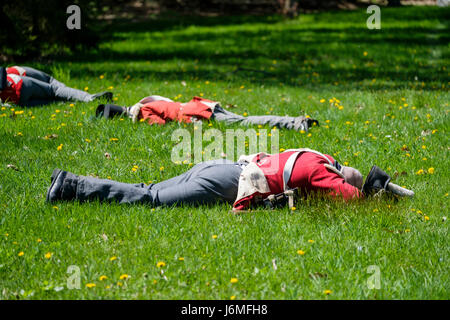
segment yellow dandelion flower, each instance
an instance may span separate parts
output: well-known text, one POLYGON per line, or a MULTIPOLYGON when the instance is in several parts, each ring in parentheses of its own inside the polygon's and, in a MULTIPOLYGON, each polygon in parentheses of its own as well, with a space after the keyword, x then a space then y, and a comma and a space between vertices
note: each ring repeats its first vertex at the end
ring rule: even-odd
POLYGON ((116 256, 112 256, 109 260, 112 261, 116 260, 118 258, 116 256))
POLYGON ((63 144, 60 144, 57 148, 58 151, 61 151, 63 147, 63 144))
POLYGON ((216 235, 212 235, 213 240, 214 239, 217 239, 218 236, 216 235))
POLYGON ((311 244, 315 242, 314 240, 310 239, 309 238, 308 243, 312 243, 311 244))
POLYGON ((94 283, 87 283, 86 286, 88 288, 92 288, 96 287, 96 284, 94 283))
POLYGON ((158 169, 161 171, 165 170, 164 169, 164 167, 162 166, 158 169))
POLYGON ((302 250, 298 250, 297 253, 297 254, 301 255, 305 255, 306 252, 302 250))
POLYGON ((84 91, 88 91, 90 89, 86 86, 84 89, 84 91))
POLYGON ((418 175, 424 174, 424 170, 422 169, 419 170, 415 173, 418 175))
POLYGON ((236 295, 235 297, 234 295, 230 297, 230 300, 235 300, 236 299, 236 295))
POLYGON ((291 207, 292 212, 293 211, 297 210, 296 209, 295 205, 294 207, 291 207))
POLYGON ((116 138, 110 138, 110 141, 112 142, 116 142, 120 139, 116 138))
POLYGON ((119 287, 123 286, 123 283, 119 281, 118 283, 117 281, 117 286, 119 286, 119 287))
POLYGON ((42 241, 39 237, 37 240, 38 243, 42 242, 42 241))
POLYGON ((86 137, 85 142, 90 143, 91 141, 91 140, 87 138, 86 137))
POLYGON ((434 174, 435 170, 433 167, 431 167, 428 169, 428 173, 430 174, 434 174))
POLYGON ((238 282, 238 279, 236 278, 231 278, 230 281, 230 283, 234 284, 238 282))
POLYGON ((160 261, 155 265, 159 268, 161 268, 166 266, 166 263, 162 261, 160 261))
POLYGON ((103 275, 98 278, 100 279, 98 280, 103 281, 107 279, 107 276, 103 275))
POLYGON ((328 290, 324 290, 323 293, 326 295, 328 295, 332 293, 332 291, 327 289, 328 290))
POLYGON ((425 221, 427 221, 431 219, 429 217, 425 215, 424 217, 425 221))
POLYGON ((127 274, 124 274, 120 275, 119 279, 121 280, 125 280, 129 278, 129 275, 127 274))
POLYGON ((243 114, 244 117, 248 116, 248 114, 249 113, 245 112, 243 114))
POLYGON ((321 100, 320 98, 320 103, 324 103, 326 100, 322 98, 321 100))
POLYGON ((19 258, 20 257, 24 255, 24 252, 22 251, 18 253, 19 258))
POLYGON ((185 260, 184 257, 179 257, 178 260, 180 261, 184 261, 185 260))
POLYGON ((52 257, 52 253, 51 252, 47 252, 45 255, 46 260, 47 259, 50 259, 52 257))

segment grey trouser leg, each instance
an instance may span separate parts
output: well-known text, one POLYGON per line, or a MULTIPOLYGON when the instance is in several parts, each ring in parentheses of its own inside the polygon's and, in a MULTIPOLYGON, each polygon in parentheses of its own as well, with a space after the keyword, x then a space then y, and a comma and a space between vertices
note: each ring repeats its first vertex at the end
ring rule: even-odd
POLYGON ((26 76, 29 77, 39 80, 43 82, 50 83, 51 79, 53 79, 51 76, 46 73, 36 69, 30 67, 26 67, 22 66, 23 70, 24 68, 26 72, 26 76))
POLYGON ((19 104, 25 106, 31 106, 38 105, 47 104, 55 100, 55 95, 53 89, 50 84, 27 76, 20 77, 23 81, 21 91, 19 104))
POLYGON ((224 160, 214 160, 201 163, 195 166, 187 172, 181 175, 159 183, 150 185, 140 184, 130 184, 107 180, 89 177, 79 176, 77 185, 76 198, 82 201, 98 199, 102 201, 125 203, 144 203, 154 206, 180 204, 206 204, 221 201, 233 202, 237 195, 239 177, 242 169, 232 161, 224 160))
POLYGON ((40 104, 44 104, 49 103, 55 100, 73 101, 73 100, 77 101, 88 102, 92 101, 92 95, 84 91, 68 87, 63 83, 55 79, 46 73, 30 67, 23 67, 26 71, 26 77, 21 77, 24 83, 27 82, 27 84, 22 86, 21 97, 20 101, 22 105, 30 106, 40 104))
POLYGON ((218 121, 223 121, 229 124, 235 123, 239 123, 246 126, 253 125, 264 125, 275 126, 279 128, 291 129, 296 130, 302 130, 307 131, 309 127, 307 122, 304 117, 275 116, 270 115, 258 116, 252 116, 244 117, 240 115, 235 114, 218 106, 216 106, 213 113, 213 118, 218 121))
MULTIPOLYGON (((56 87, 67 87, 65 84, 57 80, 51 76, 44 72, 30 67, 21 67, 24 68, 26 72, 26 76, 29 77, 45 82, 52 85, 56 87)), ((78 89, 74 89, 72 90, 76 90, 78 89)))
POLYGON ((92 95, 84 91, 72 88, 65 85, 58 81, 53 79, 50 83, 51 87, 52 87, 55 94, 55 96, 58 100, 71 101, 91 102, 93 99, 92 95))

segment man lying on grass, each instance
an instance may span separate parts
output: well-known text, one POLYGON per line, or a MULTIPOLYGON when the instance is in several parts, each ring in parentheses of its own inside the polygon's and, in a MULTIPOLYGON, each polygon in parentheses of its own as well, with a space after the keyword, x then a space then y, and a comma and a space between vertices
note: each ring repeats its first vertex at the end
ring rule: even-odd
POLYGON ((28 67, 13 66, 8 68, 0 67, 0 100, 4 103, 11 103, 23 106, 29 106, 44 105, 56 101, 76 101, 89 102, 102 97, 112 101, 112 92, 105 92, 94 94, 68 87, 65 84, 58 81, 51 76, 41 71, 28 67))
POLYGON ((185 204, 189 205, 208 204, 222 201, 233 203, 233 211, 240 211, 263 204, 272 204, 276 205, 276 201, 285 198, 278 196, 295 189, 302 196, 316 192, 336 198, 340 197, 346 200, 362 197, 378 190, 389 190, 390 177, 376 166, 372 169, 363 187, 363 178, 360 172, 354 168, 343 166, 330 156, 310 149, 291 149, 281 153, 271 155, 263 153, 247 156, 241 156, 237 162, 222 159, 203 162, 196 165, 188 171, 176 177, 154 184, 130 184, 84 176, 79 176, 56 168, 51 177, 51 185, 47 191, 46 202, 62 200, 72 201, 77 200, 81 202, 94 200, 132 204, 139 203, 153 206, 185 204))
POLYGON ((149 124, 164 124, 169 121, 190 122, 206 119, 213 119, 217 121, 223 121, 228 124, 237 123, 241 124, 245 126, 252 125, 267 125, 281 128, 307 131, 313 125, 318 125, 318 121, 304 116, 295 117, 266 115, 262 116, 251 116, 245 117, 231 112, 222 108, 219 102, 209 100, 197 97, 186 103, 175 102, 165 97, 155 95, 144 98, 132 107, 124 107, 110 104, 104 105, 99 105, 96 111, 97 116, 103 115, 104 117, 109 118, 119 115, 125 115, 131 118, 135 121, 139 120, 147 122, 149 124))

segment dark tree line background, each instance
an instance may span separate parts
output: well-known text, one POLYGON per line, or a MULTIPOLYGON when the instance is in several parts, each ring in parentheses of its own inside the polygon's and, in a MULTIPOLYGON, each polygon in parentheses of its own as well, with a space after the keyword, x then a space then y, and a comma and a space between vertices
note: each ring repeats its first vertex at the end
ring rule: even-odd
MULTIPOLYGON (((149 11, 140 11, 135 9, 144 8, 149 8, 156 14, 164 13, 185 14, 281 14, 287 17, 293 17, 303 10, 314 10, 339 9, 346 5, 363 5, 360 0, 330 0, 326 1, 306 0, 96 0, 22 0, 18 1, 1 1, 0 14, 0 61, 5 62, 9 60, 19 61, 23 60, 38 59, 43 56, 62 54, 95 47, 101 37, 102 23, 106 16, 113 17, 128 10, 135 15, 148 15, 149 11), (66 26, 66 21, 69 16, 66 12, 67 6, 77 4, 82 10, 82 30, 69 30, 66 26)), ((380 0, 371 2, 378 4, 400 5, 400 0, 380 0)), ((367 6, 367 1, 363 4, 367 6)))

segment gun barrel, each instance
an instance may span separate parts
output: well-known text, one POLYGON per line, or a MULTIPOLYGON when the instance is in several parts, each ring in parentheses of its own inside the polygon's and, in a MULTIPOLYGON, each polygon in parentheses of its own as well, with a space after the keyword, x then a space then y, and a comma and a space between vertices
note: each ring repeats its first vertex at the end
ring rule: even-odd
POLYGON ((397 185, 391 182, 389 182, 387 187, 388 191, 392 191, 391 192, 400 196, 405 196, 412 197, 414 196, 414 192, 412 191, 397 185))

